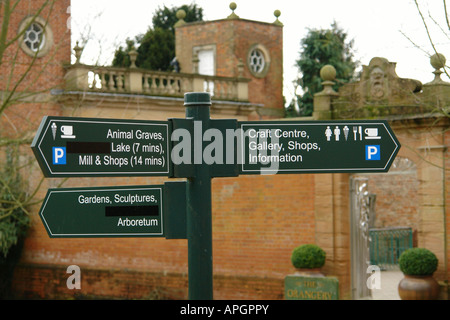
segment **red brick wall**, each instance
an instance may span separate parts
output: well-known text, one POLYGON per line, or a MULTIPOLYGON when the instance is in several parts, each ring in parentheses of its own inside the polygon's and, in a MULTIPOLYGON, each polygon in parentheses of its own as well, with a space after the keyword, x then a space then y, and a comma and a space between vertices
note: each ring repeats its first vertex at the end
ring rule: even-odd
MULTIPOLYGON (((0 129, 2 134, 17 135, 28 129, 31 123, 34 128, 43 115, 58 115, 60 106, 52 103, 54 98, 50 94, 50 90, 62 87, 64 76, 63 62, 70 62, 70 29, 66 26, 69 16, 67 12, 70 5, 70 0, 59 0, 50 5, 44 6, 39 17, 47 21, 53 33, 53 45, 45 56, 38 58, 33 62, 33 58, 19 48, 19 40, 12 43, 5 52, 0 67, 0 90, 12 91, 17 83, 21 83, 14 92, 27 92, 26 98, 21 101, 12 100, 13 104, 7 108, 1 118, 0 129), (45 101, 47 104, 33 103, 37 101, 45 101), (32 63, 32 69, 28 69, 32 63)), ((7 39, 11 40, 17 35, 20 23, 26 18, 35 14, 43 5, 44 1, 40 0, 23 0, 18 3, 10 17, 7 39)), ((1 14, 5 14, 2 9, 1 14)))
POLYGON ((419 183, 416 172, 406 173, 395 173, 369 175, 369 180, 368 189, 370 193, 376 194, 376 202, 375 207, 376 215, 374 227, 379 228, 404 226, 413 228, 417 232, 420 222, 418 209, 419 201, 419 197, 418 193, 419 183))
MULTIPOLYGON (((214 298, 219 299, 280 299, 283 295, 285 275, 295 272, 289 260, 293 248, 301 244, 314 242, 314 216, 313 175, 280 175, 276 176, 243 176, 236 178, 213 179, 213 244, 214 298)), ((50 298, 53 290, 56 294, 69 294, 65 282, 69 275, 65 274, 65 268, 73 264, 78 265, 87 282, 77 294, 82 295, 128 298, 144 297, 154 290, 166 290, 171 298, 185 299, 187 290, 187 240, 177 240, 128 238, 108 239, 61 239, 49 238, 39 218, 33 215, 34 224, 26 241, 20 266, 15 277, 15 291, 18 296, 36 296, 50 298), (133 295, 124 293, 127 286, 133 288, 133 295), (48 289, 47 283, 54 289, 48 289)), ((80 185, 93 182, 89 179, 71 179, 71 184, 80 185)), ((108 178, 108 184, 124 185, 123 181, 108 178)), ((147 183, 157 184, 161 182, 151 178, 147 183)), ((98 179, 95 185, 102 185, 102 179, 98 179)))
MULTIPOLYGON (((81 268, 80 289, 68 289, 66 283, 71 274, 67 272, 67 266, 43 265, 31 265, 23 264, 15 269, 15 278, 20 280, 15 282, 15 290, 19 297, 27 299, 143 299, 156 300, 160 299, 167 300, 184 300, 188 298, 188 280, 187 275, 147 272, 133 270, 99 269, 81 268)), ((265 278, 246 276, 225 276, 215 275, 213 280, 215 289, 214 300, 244 300, 248 299, 265 300, 284 299, 284 279, 265 278)))

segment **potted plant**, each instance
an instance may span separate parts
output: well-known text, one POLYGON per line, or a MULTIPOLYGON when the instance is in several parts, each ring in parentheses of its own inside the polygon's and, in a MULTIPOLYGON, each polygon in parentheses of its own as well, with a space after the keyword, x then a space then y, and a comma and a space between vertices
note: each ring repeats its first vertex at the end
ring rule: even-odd
POLYGON ((326 276, 320 272, 325 263, 326 255, 325 250, 314 244, 304 244, 297 247, 292 251, 291 260, 292 264, 297 269, 296 273, 285 277, 285 298, 289 300, 339 300, 339 280, 335 277, 326 276))
POLYGON ((423 248, 411 248, 402 253, 399 258, 399 266, 405 277, 399 282, 398 289, 399 295, 402 300, 434 300, 438 298, 439 292, 439 286, 437 282, 433 277, 433 273, 436 271, 438 264, 438 260, 434 253, 427 249, 423 248))
POLYGON ((324 276, 320 271, 321 267, 325 264, 326 254, 324 250, 318 246, 314 244, 305 244, 295 248, 292 253, 291 258, 292 265, 297 269, 297 273, 314 276, 324 276))

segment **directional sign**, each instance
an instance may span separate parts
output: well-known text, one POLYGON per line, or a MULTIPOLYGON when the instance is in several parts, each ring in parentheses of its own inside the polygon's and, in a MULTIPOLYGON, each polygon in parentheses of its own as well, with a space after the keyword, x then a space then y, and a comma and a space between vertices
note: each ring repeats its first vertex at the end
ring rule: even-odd
POLYGON ((164 237, 172 239, 185 239, 186 227, 185 208, 186 189, 185 182, 169 182, 164 185, 144 186, 109 187, 53 189, 49 189, 45 198, 39 214, 44 225, 50 237, 164 237), (178 203, 184 207, 179 207, 178 203))
POLYGON ((40 216, 50 237, 119 237, 128 236, 163 237, 163 229, 164 221, 162 213, 163 204, 162 193, 163 186, 152 186, 150 187, 122 187, 100 188, 70 189, 49 189, 40 211, 40 216))
POLYGON ((80 118, 44 117, 32 144, 32 148, 45 176, 50 177, 97 176, 169 176, 169 122, 155 121, 121 120, 80 118))
POLYGON ((239 122, 239 126, 243 133, 241 148, 240 174, 326 173, 355 172, 387 172, 400 148, 400 144, 386 121, 365 121, 327 121, 239 122))

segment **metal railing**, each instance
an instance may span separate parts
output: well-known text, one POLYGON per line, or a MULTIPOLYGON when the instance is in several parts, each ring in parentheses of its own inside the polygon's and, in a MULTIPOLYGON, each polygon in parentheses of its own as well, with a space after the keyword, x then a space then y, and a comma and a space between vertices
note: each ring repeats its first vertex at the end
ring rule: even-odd
POLYGON ((376 265, 380 267, 380 269, 393 269, 398 267, 398 260, 402 252, 413 247, 413 239, 412 228, 408 227, 391 227, 389 228, 374 228, 369 230, 370 242, 370 260, 372 265, 376 265))

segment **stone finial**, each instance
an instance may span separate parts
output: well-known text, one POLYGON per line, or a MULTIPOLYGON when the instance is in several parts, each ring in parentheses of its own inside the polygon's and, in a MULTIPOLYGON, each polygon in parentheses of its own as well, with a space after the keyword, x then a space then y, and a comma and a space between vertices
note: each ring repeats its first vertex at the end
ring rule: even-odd
POLYGON ((184 19, 186 16, 186 12, 182 9, 181 9, 176 12, 176 16, 178 20, 175 24, 174 27, 178 27, 186 24, 185 20, 184 19))
POLYGON ((132 50, 128 53, 130 58, 131 63, 130 68, 136 68, 136 64, 135 64, 138 54, 138 53, 133 47, 132 50))
POLYGON ((439 53, 436 53, 436 54, 430 57, 430 63, 435 69, 439 69, 444 67, 446 62, 446 59, 444 55, 439 53))
POLYGON ((334 81, 336 77, 336 69, 331 65, 326 65, 320 69, 320 77, 325 81, 334 81))
POLYGON ((75 54, 76 60, 75 64, 79 64, 80 63, 80 59, 82 52, 84 48, 79 46, 79 42, 77 41, 76 40, 76 45, 73 50, 74 50, 75 54))
POLYGON ((432 72, 436 75, 435 76, 434 80, 430 83, 436 84, 437 83, 444 83, 440 76, 443 72, 439 69, 445 67, 446 59, 444 55, 439 53, 436 53, 430 57, 430 63, 435 70, 432 72))
POLYGON ((334 81, 336 78, 336 69, 331 65, 326 65, 321 68, 320 73, 320 77, 324 80, 322 83, 323 87, 323 91, 318 94, 331 95, 336 95, 337 93, 333 90, 332 86, 335 84, 334 81))
POLYGON ((273 24, 281 26, 283 26, 283 23, 281 21, 280 22, 278 18, 280 17, 281 13, 281 11, 277 9, 277 10, 274 11, 274 15, 276 18, 276 19, 273 24))
POLYGON ((232 11, 232 13, 226 18, 229 19, 239 19, 239 16, 235 14, 234 10, 235 11, 237 7, 237 4, 235 2, 231 2, 229 6, 229 7, 232 11))

